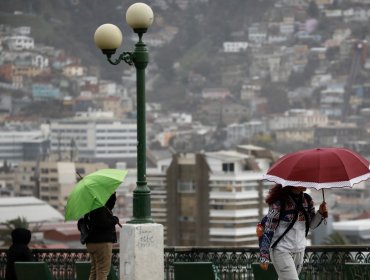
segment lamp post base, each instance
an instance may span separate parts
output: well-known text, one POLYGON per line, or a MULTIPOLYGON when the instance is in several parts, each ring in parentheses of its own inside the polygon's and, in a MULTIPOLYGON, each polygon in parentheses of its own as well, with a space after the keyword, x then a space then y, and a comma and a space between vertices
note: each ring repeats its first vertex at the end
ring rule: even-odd
POLYGON ((163 228, 162 224, 148 223, 146 224, 124 224, 120 233, 120 279, 131 280, 164 280, 164 251, 163 228))
POLYGON ((134 190, 133 195, 133 216, 131 220, 126 223, 134 224, 137 224, 154 223, 154 221, 151 216, 151 208, 150 189, 146 186, 146 182, 144 182, 144 184, 145 188, 139 185, 139 187, 134 190))

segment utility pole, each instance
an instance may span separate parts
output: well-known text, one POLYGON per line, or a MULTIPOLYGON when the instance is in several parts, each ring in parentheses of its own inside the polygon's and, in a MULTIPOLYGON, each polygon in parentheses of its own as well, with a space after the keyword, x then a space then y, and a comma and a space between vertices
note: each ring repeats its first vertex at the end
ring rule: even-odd
POLYGON ((58 161, 61 161, 62 160, 61 149, 61 132, 58 132, 58 161))
POLYGON ((360 41, 355 41, 353 45, 352 58, 351 63, 350 72, 348 76, 344 90, 344 94, 342 110, 342 122, 345 122, 350 114, 356 112, 352 112, 351 107, 351 97, 353 88, 353 84, 358 76, 359 73, 363 66, 364 62, 366 58, 367 46, 367 41, 364 40, 360 41))
POLYGON ((70 144, 70 160, 72 163, 75 159, 76 154, 74 152, 77 147, 74 138, 72 138, 70 144))
POLYGON ((38 158, 36 162, 36 164, 33 178, 35 183, 35 185, 34 194, 36 198, 40 198, 41 194, 40 196, 40 158, 38 158))

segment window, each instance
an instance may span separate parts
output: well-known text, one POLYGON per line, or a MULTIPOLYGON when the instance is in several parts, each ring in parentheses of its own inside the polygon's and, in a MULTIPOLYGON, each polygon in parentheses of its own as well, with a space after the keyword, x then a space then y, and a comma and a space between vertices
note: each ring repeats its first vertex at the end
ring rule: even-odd
POLYGON ((194 222, 194 217, 190 216, 179 216, 179 221, 184 222, 194 222))
POLYGON ((196 189, 195 182, 191 181, 178 181, 177 184, 177 191, 180 193, 192 193, 196 191, 196 189))
POLYGON ((223 163, 222 166, 222 170, 225 172, 234 172, 234 163, 223 163))

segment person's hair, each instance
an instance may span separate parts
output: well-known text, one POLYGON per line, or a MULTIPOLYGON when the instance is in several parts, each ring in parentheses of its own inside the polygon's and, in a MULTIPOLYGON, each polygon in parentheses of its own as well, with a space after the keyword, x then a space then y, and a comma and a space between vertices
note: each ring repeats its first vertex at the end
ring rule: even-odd
POLYGON ((105 206, 109 208, 111 210, 113 209, 116 202, 116 192, 114 192, 110 197, 106 203, 105 206))
POLYGON ((267 204, 271 204, 278 200, 282 198, 286 199, 287 198, 289 193, 293 187, 291 186, 287 186, 283 188, 281 184, 277 184, 271 188, 265 200, 265 201, 267 204))
POLYGON ((31 238, 31 231, 25 228, 16 228, 11 231, 12 242, 15 244, 23 244, 27 245, 30 242, 31 238))

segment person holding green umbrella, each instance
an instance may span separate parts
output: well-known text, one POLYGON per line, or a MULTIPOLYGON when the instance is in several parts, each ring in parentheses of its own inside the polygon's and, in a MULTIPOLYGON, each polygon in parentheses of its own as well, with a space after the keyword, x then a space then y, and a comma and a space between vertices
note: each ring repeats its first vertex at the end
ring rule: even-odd
POLYGON ((127 174, 127 170, 111 169, 102 169, 82 177, 78 174, 81 179, 74 187, 68 198, 65 210, 65 220, 76 220, 93 210, 104 206, 110 197, 116 190, 123 181, 127 174))
POLYGON ((79 181, 74 188, 68 198, 65 213, 65 220, 78 220, 78 228, 83 234, 83 227, 87 227, 87 237, 80 241, 86 244, 86 248, 90 255, 91 263, 91 268, 89 280, 106 280, 110 271, 112 254, 113 243, 117 242, 115 226, 118 224, 120 226, 118 217, 114 216, 112 211, 115 205, 116 199, 116 190, 127 174, 127 170, 109 169, 101 169, 86 176, 79 181))
POLYGON ((86 241, 86 248, 90 255, 91 263, 91 267, 89 280, 106 280, 110 271, 112 254, 113 243, 117 243, 117 239, 115 227, 116 224, 120 225, 118 217, 113 215, 112 211, 116 201, 116 193, 114 192, 103 207, 98 208, 84 215, 84 218, 88 225, 89 231, 86 241))

